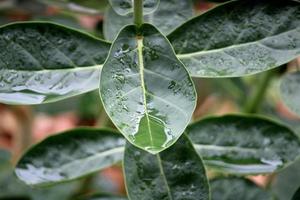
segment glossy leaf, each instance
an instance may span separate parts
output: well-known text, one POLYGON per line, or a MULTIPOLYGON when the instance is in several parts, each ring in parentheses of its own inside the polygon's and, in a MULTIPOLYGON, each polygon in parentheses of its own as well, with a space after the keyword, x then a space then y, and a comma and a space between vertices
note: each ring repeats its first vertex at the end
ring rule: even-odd
POLYGON ((168 36, 178 56, 183 62, 188 69, 192 76, 205 77, 233 77, 249 75, 265 71, 277 67, 290 61, 300 55, 300 3, 289 0, 284 1, 278 0, 271 1, 267 0, 243 0, 241 1, 232 1, 217 7, 187 22, 178 28, 168 36))
POLYGON ((187 129, 187 131, 189 136, 193 142, 196 149, 205 161, 205 164, 216 169, 226 173, 239 174, 254 174, 271 173, 284 167, 295 160, 300 154, 300 143, 299 139, 291 130, 284 126, 277 123, 261 117, 237 115, 226 115, 228 116, 206 118, 191 125, 187 129))
POLYGON ((213 180, 210 182, 212 194, 212 200, 266 200, 273 200, 272 194, 268 192, 259 187, 252 182, 246 179, 240 178, 220 178, 213 180))
POLYGON ((0 102, 11 104, 38 104, 60 100, 68 97, 80 94, 96 89, 98 86, 99 73, 109 51, 110 44, 86 34, 57 24, 42 22, 31 22, 27 23, 15 23, 0 27, 0 48, 5 50, 0 52, 0 102))
MULTIPOLYGON (((134 0, 109 0, 110 4, 117 14, 122 15, 126 15, 130 13, 133 13, 133 8, 134 0)), ((160 2, 160 0, 143 0, 143 10, 144 14, 148 14, 156 10, 160 2)))
MULTIPOLYGON (((193 16, 193 2, 190 0, 179 1, 177 0, 160 0, 158 8, 152 13, 144 16, 144 21, 152 24, 156 26, 163 34, 168 34, 178 26, 184 22, 188 19, 193 16)), ((104 27, 103 26, 105 38, 109 40, 113 40, 124 26, 133 23, 133 17, 132 13, 127 16, 121 16, 116 13, 112 8, 108 8, 105 14, 104 27)))
POLYGON ((292 199, 293 200, 299 200, 300 198, 300 188, 299 188, 294 195, 292 199))
POLYGON ((165 37, 153 26, 149 24, 144 24, 141 28, 139 33, 134 25, 126 26, 120 33, 111 48, 109 57, 103 67, 100 80, 100 92, 104 107, 111 119, 124 136, 133 144, 152 153, 157 153, 167 148, 175 142, 184 131, 190 120, 195 107, 196 99, 196 95, 193 83, 188 73, 182 63, 177 59, 171 46, 165 37))
POLYGON ((16 167, 15 172, 19 179, 29 185, 50 185, 59 182, 63 182, 75 179, 89 174, 95 172, 119 162, 122 158, 123 154, 125 141, 121 135, 112 131, 83 128, 82 128, 69 131, 58 135, 52 136, 43 141, 32 148, 21 158, 16 167))
POLYGON ((153 155, 139 149, 128 143, 126 145, 124 157, 124 164, 125 180, 129 199, 134 200, 156 200, 160 199, 167 200, 206 200, 210 199, 208 182, 203 164, 200 157, 197 154, 187 136, 183 135, 172 147, 156 155, 153 155))
POLYGON ((280 89, 280 91, 282 99, 284 102, 290 109, 292 111, 299 115, 300 115, 300 72, 296 72, 294 73, 290 73, 284 76, 281 82, 280 89))

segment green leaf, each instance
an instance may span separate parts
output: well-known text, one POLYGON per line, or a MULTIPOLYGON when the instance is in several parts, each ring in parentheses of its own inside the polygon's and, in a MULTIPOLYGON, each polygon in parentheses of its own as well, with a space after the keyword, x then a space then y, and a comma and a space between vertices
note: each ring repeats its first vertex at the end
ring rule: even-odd
MULTIPOLYGON (((193 16, 193 2, 190 0, 179 1, 177 0, 160 0, 159 5, 155 12, 152 13, 145 16, 144 17, 145 22, 151 23, 157 27, 163 34, 168 34, 178 26, 184 22, 188 19, 193 16)), ((112 8, 108 8, 105 14, 104 27, 103 26, 105 38, 109 40, 113 40, 117 35, 122 27, 129 24, 133 23, 133 15, 123 16, 118 15, 112 8)))
POLYGON ((295 73, 290 73, 284 76, 281 82, 280 89, 280 91, 282 99, 288 108, 292 111, 299 115, 300 115, 300 72, 293 72, 295 73))
POLYGON ((99 194, 101 195, 93 195, 95 196, 79 199, 82 200, 126 200, 127 198, 119 196, 108 195, 104 194, 99 194))
POLYGON ((246 179, 240 178, 235 178, 231 177, 233 178, 221 178, 215 179, 210 182, 212 194, 212 200, 235 200, 233 199, 240 200, 273 200, 272 194, 268 192, 259 187, 252 182, 246 179))
POLYGON ((299 139, 291 130, 284 126, 262 117, 237 115, 228 115, 220 117, 212 117, 204 119, 193 124, 188 127, 187 130, 189 136, 193 142, 196 149, 205 161, 205 164, 222 172, 236 174, 254 174, 271 173, 284 167, 295 160, 300 154, 300 143, 299 139))
POLYGON ((31 22, 27 23, 15 23, 0 27, 0 48, 5 50, 0 51, 0 102, 11 104, 35 104, 51 102, 87 92, 96 89, 98 86, 99 73, 110 48, 110 44, 96 38, 92 36, 57 24, 42 22, 31 22))
POLYGON ((29 185, 35 185, 39 186, 50 185, 55 183, 69 181, 98 171, 119 162, 122 158, 123 154, 125 141, 121 135, 112 131, 83 128, 75 129, 58 135, 52 136, 43 141, 32 148, 21 158, 16 167, 15 172, 19 179, 29 185))
POLYGON ((5 165, 8 163, 9 163, 11 155, 10 154, 8 151, 1 149, 0 150, 0 165, 6 164, 5 165))
MULTIPOLYGON (((122 15, 126 15, 132 13, 133 13, 133 0, 109 0, 110 4, 117 14, 122 15)), ((156 10, 160 2, 160 0, 144 0, 143 3, 143 10, 144 14, 149 14, 156 10)))
POLYGON ((292 199, 293 200, 299 200, 300 198, 300 188, 299 188, 294 195, 292 199))
POLYGON ((127 139, 136 146, 152 153, 157 153, 167 148, 175 142, 184 131, 191 119, 196 103, 196 95, 193 83, 188 73, 183 65, 177 58, 168 40, 153 26, 149 24, 143 24, 139 32, 134 25, 124 27, 114 42, 110 51, 110 54, 103 67, 100 80, 100 92, 104 107, 112 120, 116 126, 127 139))
POLYGON ((201 158, 197 154, 187 136, 183 135, 172 147, 156 155, 153 155, 139 149, 128 143, 126 145, 124 157, 124 168, 127 191, 130 200, 156 200, 160 199, 167 200, 179 199, 190 200, 206 200, 210 199, 208 180, 207 179, 205 170, 201 158))
POLYGON ((188 69, 192 76, 203 77, 233 77, 249 75, 265 71, 277 67, 290 61, 300 55, 300 3, 289 0, 284 1, 278 0, 271 1, 267 0, 243 0, 241 1, 232 1, 217 7, 187 22, 178 28, 168 36, 178 56, 183 62, 188 69))

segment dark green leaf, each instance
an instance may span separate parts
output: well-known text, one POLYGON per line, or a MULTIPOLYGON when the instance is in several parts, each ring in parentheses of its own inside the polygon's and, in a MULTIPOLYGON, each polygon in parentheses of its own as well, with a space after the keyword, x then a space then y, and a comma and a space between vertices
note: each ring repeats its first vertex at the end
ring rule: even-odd
POLYGON ((30 200, 30 198, 26 197, 9 197, 5 198, 0 198, 0 200, 30 200))
POLYGON ((32 148, 22 157, 16 167, 15 172, 19 179, 29 185, 49 185, 59 182, 63 182, 75 179, 103 169, 116 163, 122 159, 125 141, 121 135, 112 131, 82 128, 69 131, 58 135, 52 136, 43 141, 32 148))
POLYGON ((299 200, 300 198, 300 188, 299 188, 294 195, 292 199, 293 200, 299 200))
POLYGON ((265 191, 261 188, 260 188, 252 182, 246 179, 240 178, 219 178, 210 182, 212 194, 212 200, 273 200, 272 196, 269 192, 265 191))
POLYGON ((109 50, 110 44, 86 34, 63 26, 51 23, 46 23, 31 22, 27 23, 16 23, 0 27, 0 48, 5 50, 0 52, 0 102, 15 104, 36 104, 55 101, 90 91, 96 89, 98 86, 97 82, 99 78, 99 74, 109 50))
MULTIPOLYGON (((193 2, 190 0, 179 1, 177 0, 160 0, 160 3, 156 11, 148 15, 144 16, 144 20, 156 26, 162 33, 167 34, 171 32, 174 28, 178 26, 184 22, 188 19, 193 16, 193 2)), ((106 12, 105 16, 104 25, 104 34, 105 38, 109 40, 113 40, 117 35, 122 27, 133 22, 133 16, 131 15, 125 16, 121 16, 116 13, 111 7, 106 12)))
POLYGON ((196 95, 193 83, 188 73, 182 63, 177 59, 171 46, 167 39, 153 26, 149 24, 143 24, 139 33, 134 25, 127 26, 122 30, 113 44, 108 58, 103 68, 100 80, 100 92, 104 107, 112 120, 117 127, 128 140, 135 145, 152 153, 157 153, 167 148, 175 142, 184 131, 190 120, 196 104, 196 95))
MULTIPOLYGON (((117 13, 120 15, 126 15, 130 13, 133 13, 133 0, 109 0, 110 3, 112 7, 115 11, 117 13)), ((156 10, 160 2, 160 0, 143 0, 143 10, 144 14, 148 14, 156 10)))
POLYGON ((193 124, 188 127, 187 130, 189 136, 193 142, 196 149, 205 161, 205 164, 226 173, 241 174, 252 174, 271 173, 284 167, 291 162, 295 161, 300 154, 300 143, 299 139, 291 130, 284 126, 262 117, 237 115, 228 115, 221 117, 212 117, 204 119, 193 124))
POLYGON ((208 182, 203 164, 200 157, 197 154, 187 136, 183 135, 172 147, 156 155, 153 155, 139 149, 128 143, 126 144, 124 159, 124 166, 125 178, 128 195, 131 200, 192 200, 206 200, 210 199, 208 182))
POLYGON ((296 72, 294 73, 290 73, 284 76, 281 83, 280 87, 280 91, 282 99, 285 103, 290 109, 292 111, 299 115, 300 115, 300 72, 296 72))
POLYGON ((190 72, 192 76, 205 77, 230 77, 243 76, 257 73, 277 67, 292 60, 300 55, 300 3, 289 0, 284 1, 280 0, 268 1, 270 0, 241 0, 239 1, 232 1, 217 7, 187 22, 178 28, 168 36, 178 56, 186 66, 190 72))

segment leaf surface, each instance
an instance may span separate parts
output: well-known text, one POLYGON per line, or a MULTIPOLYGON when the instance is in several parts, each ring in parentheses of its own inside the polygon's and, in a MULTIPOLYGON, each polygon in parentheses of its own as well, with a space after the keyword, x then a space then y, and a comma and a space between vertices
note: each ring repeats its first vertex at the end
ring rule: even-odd
POLYGON ((212 117, 204 119, 193 124, 188 127, 187 130, 188 135, 194 144, 195 148, 205 161, 205 164, 213 168, 222 172, 234 174, 256 174, 271 173, 280 169, 292 162, 300 155, 300 143, 299 139, 291 130, 286 127, 269 120, 261 117, 238 115, 228 115, 220 117, 212 117))
POLYGON ((277 0, 272 1, 266 0, 244 0, 240 1, 232 1, 217 7, 197 17, 190 20, 179 27, 168 36, 178 56, 183 62, 188 69, 192 76, 203 77, 235 77, 249 75, 265 71, 277 67, 290 61, 300 55, 300 3, 289 0, 285 1, 277 0))
POLYGON ((259 187, 255 184, 249 180, 241 178, 234 178, 230 177, 232 178, 219 178, 215 179, 210 182, 212 194, 212 200, 231 200, 235 199, 240 200, 273 200, 272 194, 268 192, 259 187))
MULTIPOLYGON (((160 0, 158 7, 155 11, 150 14, 144 16, 144 21, 150 23, 154 25, 164 34, 168 34, 178 26, 184 22, 188 19, 193 16, 193 2, 190 0, 179 1, 177 0, 160 0)), ((106 39, 112 41, 116 37, 119 32, 124 26, 133 23, 133 17, 132 13, 127 16, 121 16, 116 13, 112 8, 108 8, 105 14, 104 27, 103 26, 104 31, 104 35, 106 39)))
POLYGON ((79 199, 82 200, 127 200, 127 198, 118 196, 109 195, 103 194, 99 194, 101 195, 93 195, 95 196, 79 199))
MULTIPOLYGON (((134 0, 109 0, 110 4, 117 14, 122 15, 126 15, 130 13, 133 13, 134 5, 134 0)), ((160 0, 143 0, 143 12, 144 14, 148 14, 156 10, 160 2, 160 0)))
POLYGON ((204 166, 200 158, 197 154, 187 136, 183 135, 172 147, 156 155, 153 155, 146 152, 135 147, 129 143, 126 145, 124 157, 124 163, 125 179, 128 195, 131 200, 156 200, 160 199, 167 200, 209 200, 209 187, 204 166))
POLYGON ((15 23, 0 27, 0 48, 5 50, 0 51, 0 102, 11 104, 37 104, 51 102, 87 92, 97 88, 101 68, 107 56, 110 46, 110 44, 101 40, 97 39, 90 35, 56 24, 44 22, 24 22, 22 23, 15 23))
POLYGON ((288 107, 289 109, 299 115, 300 115, 300 72, 293 72, 295 73, 290 73, 284 76, 281 82, 280 89, 281 97, 284 102, 288 107))
POLYGON ((139 32, 134 25, 127 26, 122 30, 113 44, 108 58, 102 70, 100 81, 100 92, 104 107, 115 125, 128 140, 135 145, 152 153, 157 153, 167 148, 175 142, 184 131, 190 120, 195 107, 196 99, 196 95, 193 83, 188 73, 182 63, 177 59, 171 46, 165 37, 153 26, 149 24, 144 24, 141 28, 139 32))
POLYGON ((19 179, 29 185, 34 185, 39 186, 50 185, 55 183, 69 181, 95 172, 119 162, 122 158, 124 149, 125 141, 121 135, 112 131, 83 128, 76 129, 50 137, 33 147, 21 158, 16 167, 15 172, 19 179))

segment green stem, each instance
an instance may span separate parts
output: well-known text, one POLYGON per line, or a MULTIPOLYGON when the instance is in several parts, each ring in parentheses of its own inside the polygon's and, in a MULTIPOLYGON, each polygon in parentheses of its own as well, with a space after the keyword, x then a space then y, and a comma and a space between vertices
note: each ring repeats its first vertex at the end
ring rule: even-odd
POLYGON ((244 110, 244 112, 249 113, 256 113, 258 110, 263 100, 269 85, 273 77, 274 73, 273 69, 269 71, 265 72, 258 83, 256 90, 255 90, 253 95, 249 98, 249 100, 246 104, 244 110))
POLYGON ((136 24, 139 28, 143 23, 143 0, 134 0, 134 20, 135 26, 136 24))

